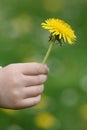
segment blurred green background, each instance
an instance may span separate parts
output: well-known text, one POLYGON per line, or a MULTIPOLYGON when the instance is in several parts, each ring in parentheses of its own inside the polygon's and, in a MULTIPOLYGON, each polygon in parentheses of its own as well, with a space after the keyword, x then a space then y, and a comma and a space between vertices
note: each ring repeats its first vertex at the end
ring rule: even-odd
POLYGON ((87 130, 87 42, 87 0, 28 0, 0 0, 0 65, 3 66, 7 65, 11 63, 27 62, 31 62, 35 61, 37 62, 41 62, 45 54, 49 44, 48 39, 49 33, 41 28, 41 24, 45 19, 50 18, 59 18, 70 24, 75 31, 77 38, 76 44, 72 46, 68 45, 61 47, 57 45, 54 47, 47 63, 50 69, 50 72, 48 76, 48 79, 45 85, 45 90, 42 96, 42 100, 41 100, 40 104, 35 107, 17 111, 13 110, 0 109, 0 130, 87 130))

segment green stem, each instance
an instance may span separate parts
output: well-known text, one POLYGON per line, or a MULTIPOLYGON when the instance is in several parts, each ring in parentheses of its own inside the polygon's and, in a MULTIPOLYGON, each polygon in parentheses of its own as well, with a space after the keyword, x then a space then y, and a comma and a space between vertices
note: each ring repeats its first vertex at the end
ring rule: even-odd
POLYGON ((54 42, 52 42, 49 47, 45 56, 42 62, 44 64, 45 64, 49 56, 51 51, 54 44, 54 42))

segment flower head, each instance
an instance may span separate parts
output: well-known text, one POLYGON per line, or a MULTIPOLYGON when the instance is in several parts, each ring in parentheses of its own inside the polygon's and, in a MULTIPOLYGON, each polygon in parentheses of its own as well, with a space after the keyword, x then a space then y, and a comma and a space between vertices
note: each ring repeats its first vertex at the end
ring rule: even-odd
POLYGON ((73 41, 76 40, 76 37, 74 33, 74 30, 72 30, 71 26, 64 22, 63 20, 57 19, 52 18, 51 20, 51 18, 46 20, 45 21, 45 22, 41 24, 43 28, 49 30, 50 34, 50 40, 56 42, 54 41, 58 41, 60 44, 61 46, 62 42, 66 42, 66 40, 67 40, 69 44, 73 44, 73 41))

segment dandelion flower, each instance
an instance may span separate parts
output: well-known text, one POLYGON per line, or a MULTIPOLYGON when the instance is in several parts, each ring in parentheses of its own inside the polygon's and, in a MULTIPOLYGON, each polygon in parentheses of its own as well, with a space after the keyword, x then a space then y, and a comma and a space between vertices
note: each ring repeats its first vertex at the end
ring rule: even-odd
POLYGON ((74 35, 74 30, 71 30, 73 29, 69 26, 71 25, 69 25, 62 20, 58 19, 52 19, 54 18, 45 20, 45 22, 41 24, 43 28, 49 30, 49 31, 51 34, 51 38, 54 37, 54 40, 61 40, 59 41, 63 40, 65 43, 66 41, 67 40, 69 44, 73 44, 73 42, 76 38, 75 33, 74 35))
POLYGON ((56 41, 61 45, 64 43, 66 43, 67 40, 68 42, 68 44, 72 45, 76 39, 76 34, 75 36, 74 31, 69 24, 65 23, 63 20, 57 19, 51 18, 53 19, 49 18, 51 19, 44 20, 46 21, 42 23, 41 26, 45 29, 46 29, 50 32, 50 36, 49 39, 50 37, 49 41, 52 41, 52 45, 51 43, 50 46, 47 52, 45 59, 44 58, 43 63, 45 63, 51 50, 53 46, 56 41))

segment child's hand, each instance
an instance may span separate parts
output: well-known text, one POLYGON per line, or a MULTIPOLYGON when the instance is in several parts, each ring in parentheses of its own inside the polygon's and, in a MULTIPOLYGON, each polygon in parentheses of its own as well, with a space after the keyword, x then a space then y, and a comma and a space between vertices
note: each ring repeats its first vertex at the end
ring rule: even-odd
POLYGON ((47 78, 48 71, 49 71, 47 66, 39 63, 19 63, 17 64, 12 64, 7 66, 0 69, 0 107, 4 108, 15 109, 20 109, 30 107, 35 105, 39 103, 41 98, 41 93, 42 93, 44 88, 44 84, 47 78))

